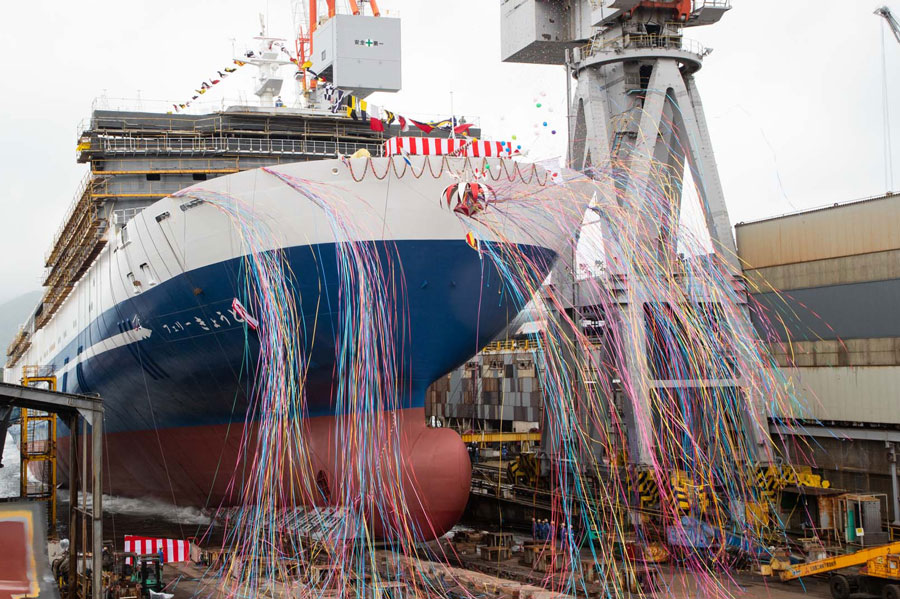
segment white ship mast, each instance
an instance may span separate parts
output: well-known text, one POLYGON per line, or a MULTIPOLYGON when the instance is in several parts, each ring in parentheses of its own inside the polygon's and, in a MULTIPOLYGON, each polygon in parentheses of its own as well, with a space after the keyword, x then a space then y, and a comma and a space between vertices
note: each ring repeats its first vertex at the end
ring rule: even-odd
POLYGON ((260 15, 261 30, 260 35, 252 38, 258 42, 257 50, 248 50, 244 56, 235 59, 254 66, 258 69, 258 85, 254 93, 258 97, 261 106, 270 107, 275 106, 275 98, 280 96, 284 81, 277 73, 284 66, 292 64, 289 51, 286 46, 286 39, 268 36, 263 15, 260 15))

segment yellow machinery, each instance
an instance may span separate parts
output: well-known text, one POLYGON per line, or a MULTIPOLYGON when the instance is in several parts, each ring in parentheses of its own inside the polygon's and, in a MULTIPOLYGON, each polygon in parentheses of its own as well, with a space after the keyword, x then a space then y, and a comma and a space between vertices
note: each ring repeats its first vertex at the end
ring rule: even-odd
POLYGON ((462 433, 461 437, 464 443, 521 443, 525 442, 536 443, 541 441, 541 433, 526 433, 504 432, 479 432, 475 433, 462 433))
POLYGON ((890 544, 861 550, 851 554, 829 557, 824 559, 802 564, 792 564, 781 560, 773 559, 769 567, 771 571, 763 571, 764 574, 776 575, 784 582, 807 576, 822 574, 865 564, 856 575, 832 574, 829 584, 832 596, 836 599, 848 599, 852 593, 860 592, 880 595, 885 599, 900 599, 900 541, 890 544))
MULTIPOLYGON (((22 408, 20 418, 20 431, 21 473, 20 491, 23 498, 48 502, 48 521, 52 531, 57 517, 57 499, 56 495, 57 479, 57 418, 55 414, 22 408), (30 464, 45 462, 48 468, 48 478, 36 489, 29 485, 28 476, 30 464), (36 439, 31 437, 36 433, 40 422, 46 422, 47 438, 36 439)), ((43 376, 38 366, 24 366, 22 381, 23 386, 35 386, 41 383, 46 383, 51 391, 56 391, 57 381, 56 376, 43 376)))
POLYGON ((709 507, 709 496, 707 492, 708 486, 703 484, 697 485, 686 471, 679 470, 673 470, 671 477, 672 491, 674 495, 677 509, 681 512, 689 512, 693 509, 697 509, 701 512, 706 512, 709 507))
POLYGON ((509 462, 507 467, 509 479, 512 484, 537 488, 540 479, 540 463, 536 455, 532 453, 522 453, 513 461, 509 462))

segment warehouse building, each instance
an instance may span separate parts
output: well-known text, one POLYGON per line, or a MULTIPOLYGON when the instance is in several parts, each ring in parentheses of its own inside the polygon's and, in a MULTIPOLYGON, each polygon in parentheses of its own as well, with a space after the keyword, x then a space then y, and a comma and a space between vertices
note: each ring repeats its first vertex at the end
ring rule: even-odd
POLYGON ((761 336, 768 341, 777 360, 805 405, 790 414, 772 414, 772 432, 807 441, 806 458, 794 456, 796 463, 811 460, 837 488, 883 494, 887 516, 898 521, 895 452, 900 452, 900 193, 883 196, 736 225, 737 244, 752 298, 754 323, 761 336))

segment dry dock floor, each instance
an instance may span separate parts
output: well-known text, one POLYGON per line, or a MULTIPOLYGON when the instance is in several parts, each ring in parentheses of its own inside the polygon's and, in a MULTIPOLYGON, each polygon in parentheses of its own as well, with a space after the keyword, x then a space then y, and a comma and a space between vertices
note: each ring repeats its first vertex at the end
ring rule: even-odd
MULTIPOLYGON (((786 584, 764 579, 760 576, 748 574, 738 574, 731 581, 723 581, 730 595, 736 599, 805 599, 830 597, 826 580, 814 579, 806 582, 805 587, 796 581, 786 584)), ((518 571, 510 571, 518 580, 467 569, 450 567, 434 562, 421 562, 421 567, 447 571, 467 587, 480 593, 495 597, 511 598, 517 589, 519 599, 552 599, 559 596, 536 585, 523 582, 518 571)), ((213 577, 205 577, 206 568, 192 564, 168 564, 165 568, 165 580, 176 599, 189 599, 195 597, 214 598, 222 596, 217 587, 221 581, 213 577)), ((695 577, 689 572, 669 566, 663 566, 660 570, 660 582, 669 589, 653 596, 675 599, 704 599, 708 597, 723 598, 729 596, 721 593, 713 594, 699 588, 695 577)), ((297 589, 278 584, 268 596, 289 598, 298 596, 297 589)), ((534 572, 537 584, 544 575, 534 572)), ((498 568, 502 570, 513 565, 499 564, 498 568)))

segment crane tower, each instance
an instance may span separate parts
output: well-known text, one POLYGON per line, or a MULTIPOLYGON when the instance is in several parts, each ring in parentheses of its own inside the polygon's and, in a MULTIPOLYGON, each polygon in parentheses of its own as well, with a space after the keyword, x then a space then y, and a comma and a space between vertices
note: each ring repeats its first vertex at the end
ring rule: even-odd
MULTIPOLYGON (((694 78, 709 50, 683 36, 686 29, 717 23, 730 8, 730 0, 501 0, 501 49, 504 62, 563 65, 578 83, 571 100, 569 124, 569 165, 576 169, 607 164, 625 164, 625 173, 643 173, 651 162, 683 180, 685 168, 691 169, 715 255, 731 274, 738 298, 745 298, 734 239, 701 102, 694 78)), ((690 393, 692 389, 727 389, 742 394, 748 403, 743 425, 752 432, 758 456, 768 444, 766 415, 760 398, 750 397, 741 380, 663 380, 649 371, 647 326, 632 326, 636 329, 621 337, 630 342, 619 370, 629 372, 629 380, 647 381, 622 408, 628 429, 629 462, 652 465, 654 446, 633 433, 638 413, 653 414, 651 403, 663 393, 690 393)), ((643 323, 655 300, 650 290, 658 287, 647 280, 654 275, 621 259, 614 229, 604 222, 603 237, 606 271, 622 287, 616 307, 619 323, 643 323)), ((677 259, 677 235, 682 197, 673 197, 671 209, 657 211, 656 222, 644 223, 642 244, 665 264, 677 259)), ((729 325, 734 335, 751 340, 753 334, 744 299, 738 299, 743 317, 729 325)), ((711 298, 698 296, 688 280, 678 283, 692 302, 709 302, 711 298)), ((628 202, 642 202, 641 193, 620 194, 628 202)), ((632 182, 619 180, 617 185, 641 185, 638 174, 632 182)), ((636 205, 632 214, 649 214, 636 205)))

